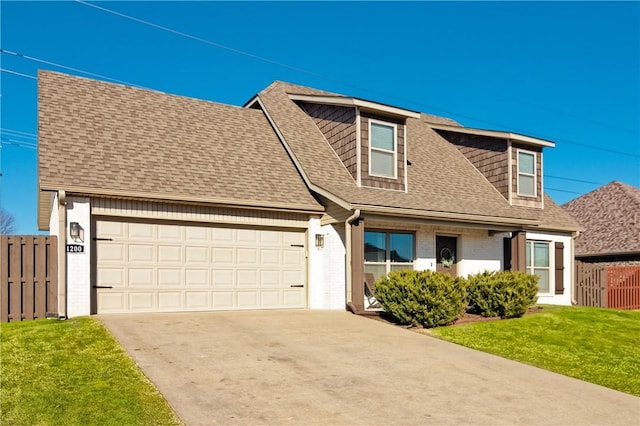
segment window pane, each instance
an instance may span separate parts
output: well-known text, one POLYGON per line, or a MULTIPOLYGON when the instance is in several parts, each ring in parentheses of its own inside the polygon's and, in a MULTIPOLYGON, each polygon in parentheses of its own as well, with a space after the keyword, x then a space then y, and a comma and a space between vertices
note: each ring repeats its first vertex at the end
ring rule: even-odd
POLYGON ((375 280, 376 280, 386 275, 386 265, 379 265, 365 264, 364 269, 365 273, 372 273, 374 276, 375 280))
POLYGON ((390 236, 390 252, 391 262, 412 262, 414 259, 414 234, 396 233, 392 233, 390 236))
POLYGON ((391 153, 371 150, 371 170, 372 174, 386 176, 390 177, 394 177, 395 173, 394 160, 394 155, 391 153))
POLYGON ((549 267, 549 244, 544 242, 534 242, 534 267, 549 267))
POLYGON ((386 234, 382 232, 375 232, 365 231, 364 242, 364 247, 365 261, 376 262, 384 262, 386 259, 386 234))
POLYGON ((525 195, 535 195, 534 188, 535 182, 535 178, 532 176, 523 175, 519 175, 519 180, 518 193, 525 195))
POLYGON ((394 141, 394 128, 390 126, 387 126, 375 123, 371 123, 371 147, 378 148, 393 151, 395 150, 394 141))
POLYGON ((549 270, 547 269, 535 269, 534 272, 536 276, 537 274, 540 278, 538 285, 540 294, 541 293, 548 293, 550 292, 549 281, 549 270))
POLYGON ((519 152, 518 157, 518 171, 522 173, 535 174, 535 155, 527 153, 519 152))
POLYGON ((532 265, 531 258, 531 242, 527 241, 526 244, 526 267, 528 268, 532 265))
POLYGON ((392 264, 391 267, 391 271, 409 270, 413 270, 413 265, 409 265, 405 264, 401 265, 402 264, 392 264))

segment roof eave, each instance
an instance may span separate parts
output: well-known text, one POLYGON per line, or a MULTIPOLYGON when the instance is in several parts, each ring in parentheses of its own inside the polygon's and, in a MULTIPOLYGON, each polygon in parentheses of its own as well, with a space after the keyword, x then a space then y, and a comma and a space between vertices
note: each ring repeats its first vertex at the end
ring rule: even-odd
POLYGON ((107 189, 100 189, 87 187, 64 185, 53 185, 42 186, 40 191, 55 191, 63 189, 69 195, 126 198, 154 201, 159 201, 175 203, 182 203, 223 206, 234 208, 244 208, 260 210, 285 211, 300 213, 321 213, 325 210, 323 206, 319 204, 315 205, 301 204, 271 203, 257 202, 253 200, 228 199, 220 198, 185 196, 178 196, 171 194, 154 193, 138 191, 131 191, 107 189))
POLYGON ((426 123, 433 129, 475 135, 492 137, 511 140, 523 144, 542 147, 555 147, 555 143, 551 141, 532 137, 511 132, 506 132, 502 131, 481 129, 447 125, 431 123, 426 123))
POLYGON ((358 107, 364 110, 392 115, 407 118, 420 118, 420 113, 387 105, 352 97, 320 95, 310 95, 288 94, 289 98, 293 101, 299 101, 330 105, 358 107))

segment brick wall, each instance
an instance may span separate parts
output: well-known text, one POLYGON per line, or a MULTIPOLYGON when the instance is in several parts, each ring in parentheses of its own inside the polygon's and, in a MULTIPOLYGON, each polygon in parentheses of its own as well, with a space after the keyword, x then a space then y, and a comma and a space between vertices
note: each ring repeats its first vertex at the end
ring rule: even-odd
POLYGON ((344 309, 346 305, 346 282, 345 259, 346 253, 344 240, 344 223, 321 226, 319 219, 311 219, 309 226, 308 244, 309 250, 309 274, 308 307, 312 309, 344 309), (324 234, 325 243, 324 248, 318 249, 315 245, 315 234, 324 234))
POLYGON ((85 315, 90 315, 91 277, 91 232, 90 203, 88 198, 69 197, 67 200, 67 230, 66 232, 67 244, 79 244, 84 246, 84 253, 66 253, 67 263, 67 317, 73 317, 85 315), (78 222, 82 230, 82 241, 73 241, 69 235, 69 231, 71 222, 78 222))

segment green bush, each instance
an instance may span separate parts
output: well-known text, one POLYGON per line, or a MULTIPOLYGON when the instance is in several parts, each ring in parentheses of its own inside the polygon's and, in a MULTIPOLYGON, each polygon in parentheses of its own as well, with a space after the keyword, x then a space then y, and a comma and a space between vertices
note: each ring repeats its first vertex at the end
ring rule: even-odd
POLYGON ((430 271, 420 271, 406 270, 390 272, 388 276, 377 281, 375 289, 375 296, 386 312, 393 316, 396 320, 402 324, 417 326, 432 327, 446 325, 457 319, 464 311, 466 307, 466 280, 462 278, 454 278, 447 274, 430 271))
POLYGON ((485 272, 468 276, 468 311, 477 314, 487 317, 513 318, 522 316, 537 301, 538 281, 539 277, 521 272, 506 271, 500 272, 485 272))

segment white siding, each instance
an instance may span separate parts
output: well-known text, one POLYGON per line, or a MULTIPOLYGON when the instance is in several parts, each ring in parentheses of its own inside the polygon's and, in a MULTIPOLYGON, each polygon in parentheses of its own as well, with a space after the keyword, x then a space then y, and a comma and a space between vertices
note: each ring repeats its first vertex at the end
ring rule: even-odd
POLYGON ((344 235, 344 223, 321 226, 319 219, 310 219, 309 224, 309 238, 308 242, 309 252, 309 309, 344 309, 346 305, 346 283, 345 260, 346 253, 344 235), (318 249, 315 245, 315 234, 324 234, 324 248, 318 249))
POLYGON ((92 202, 92 214, 101 216, 124 217, 186 221, 208 223, 220 223, 244 225, 307 228, 309 214, 245 209, 239 209, 219 207, 209 207, 193 205, 185 205, 131 200, 95 198, 92 202))
MULTIPOLYGON (((84 246, 84 253, 66 253, 67 263, 67 316, 72 317, 81 316, 90 314, 91 269, 91 226, 90 204, 88 198, 68 197, 66 208, 67 212, 66 231, 67 244, 80 244, 84 246), (83 231, 83 241, 72 241, 69 235, 70 222, 78 222, 83 231)), ((58 236, 63 238, 66 236, 58 236)))

